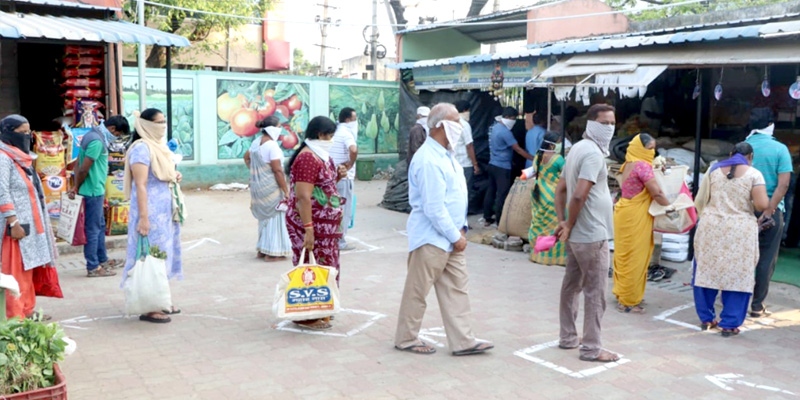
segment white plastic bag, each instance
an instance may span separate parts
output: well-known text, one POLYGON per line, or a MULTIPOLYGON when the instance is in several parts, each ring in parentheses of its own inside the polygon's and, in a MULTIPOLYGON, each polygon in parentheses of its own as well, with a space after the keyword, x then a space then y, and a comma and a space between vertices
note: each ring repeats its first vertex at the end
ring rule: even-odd
POLYGON ((172 306, 171 295, 167 273, 165 260, 151 256, 148 238, 140 235, 137 246, 137 262, 130 271, 124 286, 126 305, 126 311, 127 315, 143 314, 165 310, 170 310, 172 306))
POLYGON ((297 321, 330 317, 340 311, 340 304, 338 286, 336 279, 338 271, 332 267, 317 265, 313 252, 309 252, 309 263, 304 263, 307 250, 303 249, 300 256, 299 264, 282 275, 277 285, 273 303, 273 312, 279 318, 297 321))

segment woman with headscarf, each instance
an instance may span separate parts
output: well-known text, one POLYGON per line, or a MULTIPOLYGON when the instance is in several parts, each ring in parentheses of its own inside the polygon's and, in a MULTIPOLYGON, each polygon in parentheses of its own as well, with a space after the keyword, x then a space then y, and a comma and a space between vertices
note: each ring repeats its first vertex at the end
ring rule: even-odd
MULTIPOLYGON (((185 216, 183 197, 179 186, 182 176, 177 170, 175 160, 165 141, 166 127, 166 118, 159 109, 147 109, 137 116, 135 122, 135 132, 126 155, 124 182, 125 197, 130 199, 130 206, 128 230, 127 256, 122 283, 123 288, 129 272, 136 262, 137 246, 140 236, 147 237, 150 245, 155 246, 166 253, 166 264, 168 277, 182 279, 180 228, 185 216)), ((173 306, 167 310, 156 310, 140 316, 140 320, 155 323, 166 323, 171 321, 169 314, 177 314, 181 311, 173 306)))
POLYGON ((291 244, 286 226, 285 212, 277 209, 284 199, 288 197, 289 191, 283 168, 283 151, 278 144, 277 140, 282 130, 277 117, 271 116, 259 121, 256 125, 262 132, 261 137, 256 137, 249 150, 244 156, 244 161, 250 170, 251 213, 259 222, 259 236, 257 246, 257 256, 268 262, 273 262, 283 259, 291 254, 291 244))
MULTIPOLYGON (((552 236, 558 227, 558 219, 555 209, 555 190, 566 160, 556 151, 561 140, 560 134, 551 131, 545 133, 542 143, 533 163, 536 173, 535 178, 536 182, 531 194, 532 218, 528 237, 532 247, 539 236, 552 236)), ((535 263, 546 265, 566 265, 566 253, 563 242, 558 241, 552 249, 537 253, 531 252, 530 260, 535 263)))
MULTIPOLYGON (((30 153, 31 145, 31 134, 29 121, 20 115, 10 115, 0 121, 0 216, 4 222, 2 225, 0 251, 2 255, 2 273, 13 276, 20 286, 20 297, 16 298, 6 291, 6 317, 35 318, 36 295, 44 295, 54 297, 62 297, 54 264, 57 254, 53 232, 45 205, 42 183, 33 167, 33 158, 30 153)), ((50 318, 43 315, 38 317, 46 320, 50 318)))
POLYGON ((712 165, 701 183, 696 202, 696 206, 700 217, 694 241, 695 254, 693 283, 695 306, 703 331, 720 327, 724 337, 736 335, 745 319, 755 283, 755 271, 759 256, 759 227, 755 212, 763 210, 769 206, 764 177, 757 169, 751 167, 754 149, 744 141, 735 146, 730 158, 712 165), (715 301, 721 289, 723 309, 720 315, 721 320, 716 322, 715 301))
POLYGON ((643 132, 632 139, 627 149, 625 161, 620 169, 622 173, 621 197, 614 206, 614 227, 613 292, 619 302, 618 312, 642 314, 646 311, 642 304, 646 285, 647 272, 654 248, 653 229, 653 217, 648 213, 652 200, 663 206, 669 206, 670 203, 656 181, 653 166, 655 155, 655 138, 643 132))
MULTIPOLYGON (((339 249, 338 242, 342 235, 340 226, 343 215, 343 204, 336 187, 337 182, 348 174, 345 166, 337 168, 328 153, 337 126, 331 119, 319 115, 311 120, 305 133, 305 140, 289 161, 291 187, 288 202, 286 220, 293 251, 293 264, 297 265, 306 261, 299 259, 303 249, 313 253, 318 264, 329 266, 339 271, 339 249)), ((315 330, 331 329, 330 317, 315 320, 293 321, 305 328, 315 330)), ((339 277, 337 273, 337 285, 339 277)))

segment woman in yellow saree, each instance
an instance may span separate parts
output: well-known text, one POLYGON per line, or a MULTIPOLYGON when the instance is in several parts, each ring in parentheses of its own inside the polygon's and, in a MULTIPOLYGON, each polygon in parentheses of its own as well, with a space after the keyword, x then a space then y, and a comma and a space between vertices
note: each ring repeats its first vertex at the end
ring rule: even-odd
MULTIPOLYGON (((531 194, 532 216, 531 225, 529 231, 529 242, 533 248, 538 237, 553 235, 558 225, 558 221, 554 205, 555 189, 565 163, 564 159, 556 150, 557 146, 560 141, 560 135, 555 132, 547 132, 534 161, 536 168, 536 184, 531 194)), ((535 263, 546 265, 566 265, 566 254, 563 242, 558 241, 554 247, 547 251, 537 253, 531 252, 530 260, 535 263)))
POLYGON ((653 231, 653 217, 648 213, 652 200, 667 207, 670 203, 656 182, 652 164, 655 157, 655 139, 650 135, 643 133, 633 138, 628 147, 624 164, 620 170, 622 174, 621 197, 614 207, 614 225, 613 292, 619 302, 618 312, 642 314, 646 311, 642 304, 645 290, 647 272, 654 248, 653 231))

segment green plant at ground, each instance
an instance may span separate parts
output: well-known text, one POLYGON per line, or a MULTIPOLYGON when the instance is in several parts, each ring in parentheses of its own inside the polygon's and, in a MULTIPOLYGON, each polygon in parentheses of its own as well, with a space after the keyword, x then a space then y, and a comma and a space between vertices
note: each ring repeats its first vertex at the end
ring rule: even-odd
POLYGON ((54 323, 45 324, 38 320, 13 318, 4 322, 0 322, 0 396, 31 391, 52 386, 55 380, 54 363, 63 359, 67 343, 63 340, 64 332, 58 324, 54 323))

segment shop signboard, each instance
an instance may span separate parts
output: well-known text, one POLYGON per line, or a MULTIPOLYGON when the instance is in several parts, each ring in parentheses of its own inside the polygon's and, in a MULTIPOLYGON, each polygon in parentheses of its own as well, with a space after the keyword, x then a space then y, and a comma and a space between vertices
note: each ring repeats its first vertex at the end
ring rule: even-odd
MULTIPOLYGON (((523 58, 500 60, 493 60, 484 62, 441 65, 427 67, 413 68, 415 87, 421 90, 444 89, 458 90, 463 89, 489 89, 495 79, 502 78, 502 87, 523 87, 528 81, 537 76, 556 62, 555 58, 539 57, 528 57, 523 58)), ((548 82, 542 79, 541 83, 548 82)))

